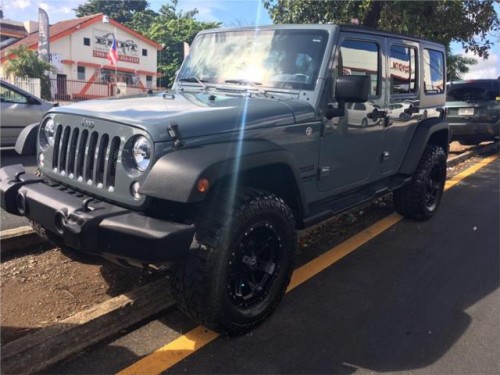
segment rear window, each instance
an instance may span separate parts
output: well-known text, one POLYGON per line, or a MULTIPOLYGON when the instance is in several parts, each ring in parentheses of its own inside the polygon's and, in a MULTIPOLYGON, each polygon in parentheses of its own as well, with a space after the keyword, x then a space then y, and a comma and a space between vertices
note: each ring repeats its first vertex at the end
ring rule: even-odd
POLYGON ((460 83, 452 84, 448 85, 447 90, 447 101, 471 101, 492 100, 496 100, 497 97, 500 96, 500 81, 495 82, 478 82, 460 83))

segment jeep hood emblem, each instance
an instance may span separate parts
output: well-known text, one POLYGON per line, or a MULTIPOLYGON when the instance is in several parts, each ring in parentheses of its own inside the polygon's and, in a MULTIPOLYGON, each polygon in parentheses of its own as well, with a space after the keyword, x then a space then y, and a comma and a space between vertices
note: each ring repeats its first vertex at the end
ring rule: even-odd
POLYGON ((87 119, 85 119, 81 122, 81 126, 85 128, 91 129, 95 127, 95 122, 87 119))

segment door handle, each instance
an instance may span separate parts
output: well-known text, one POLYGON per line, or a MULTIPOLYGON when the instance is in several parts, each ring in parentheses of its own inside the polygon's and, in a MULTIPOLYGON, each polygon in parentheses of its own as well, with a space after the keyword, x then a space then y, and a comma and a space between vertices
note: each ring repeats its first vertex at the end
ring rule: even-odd
POLYGON ((388 117, 388 113, 387 111, 379 110, 376 107, 372 112, 368 113, 367 112, 367 117, 373 120, 373 121, 377 121, 379 119, 384 118, 384 119, 388 117))

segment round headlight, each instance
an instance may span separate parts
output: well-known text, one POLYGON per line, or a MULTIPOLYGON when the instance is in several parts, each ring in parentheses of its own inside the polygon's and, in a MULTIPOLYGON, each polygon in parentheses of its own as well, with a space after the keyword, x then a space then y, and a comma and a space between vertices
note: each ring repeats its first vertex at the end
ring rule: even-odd
POLYGON ((40 133, 40 140, 41 146, 46 148, 50 146, 53 146, 55 141, 55 130, 56 128, 55 123, 52 118, 48 119, 42 123, 40 133))
POLYGON ((138 170, 142 172, 146 170, 151 160, 152 149, 151 145, 147 139, 147 138, 143 136, 138 136, 134 143, 132 151, 133 155, 133 159, 138 170))

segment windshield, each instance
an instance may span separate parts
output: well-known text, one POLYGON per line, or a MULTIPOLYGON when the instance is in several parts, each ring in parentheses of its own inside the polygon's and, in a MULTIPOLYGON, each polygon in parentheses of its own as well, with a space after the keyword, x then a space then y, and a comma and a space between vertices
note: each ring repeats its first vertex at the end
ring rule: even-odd
POLYGON ((447 101, 474 101, 495 100, 500 94, 500 81, 494 81, 490 82, 486 81, 487 82, 472 82, 448 84, 447 93, 447 101))
POLYGON ((328 36, 327 32, 322 30, 243 30, 241 31, 225 31, 203 34, 197 37, 191 48, 190 52, 179 73, 177 80, 187 82, 200 82, 218 84, 249 84, 275 88, 313 90, 315 85, 323 57, 328 36))

